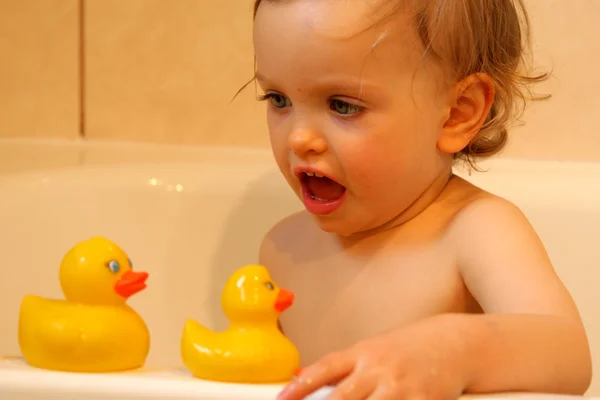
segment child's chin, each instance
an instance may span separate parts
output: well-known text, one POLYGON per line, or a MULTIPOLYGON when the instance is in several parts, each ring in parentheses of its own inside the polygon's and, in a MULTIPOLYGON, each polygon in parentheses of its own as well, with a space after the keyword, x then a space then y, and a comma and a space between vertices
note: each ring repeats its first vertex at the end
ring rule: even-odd
POLYGON ((347 237, 357 233, 356 228, 353 223, 349 221, 342 218, 331 218, 331 216, 327 216, 315 215, 313 213, 313 217, 316 221, 320 229, 324 231, 329 233, 333 233, 337 234, 341 236, 347 237))

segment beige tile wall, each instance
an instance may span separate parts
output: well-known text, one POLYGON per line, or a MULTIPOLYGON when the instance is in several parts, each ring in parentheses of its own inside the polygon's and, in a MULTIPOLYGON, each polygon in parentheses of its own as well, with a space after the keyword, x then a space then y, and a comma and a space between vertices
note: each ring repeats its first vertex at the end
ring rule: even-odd
POLYGON ((79 134, 79 43, 78 0, 0 0, 0 136, 17 137, 61 137, 76 138, 79 134))
POLYGON ((527 0, 534 30, 534 36, 536 63, 543 67, 551 68, 553 75, 548 83, 540 87, 540 91, 547 91, 553 96, 551 100, 531 106, 525 115, 526 125, 514 131, 512 142, 506 152, 507 155, 523 158, 586 160, 600 161, 600 138, 597 121, 600 115, 600 75, 597 71, 600 64, 600 26, 597 21, 600 16, 600 0, 527 0))
POLYGON ((251 0, 127 0, 86 0, 86 6, 86 134, 92 138, 119 138, 178 143, 198 143, 252 145, 268 146, 263 115, 251 88, 230 104, 231 99, 239 88, 253 76, 251 0))
MULTIPOLYGON (((84 5, 84 25, 85 73, 83 81, 85 117, 83 121, 86 136, 95 139, 117 139, 166 143, 268 146, 263 105, 255 102, 253 86, 249 88, 230 104, 231 97, 252 75, 251 0, 80 0, 84 5)), ((542 67, 553 67, 554 77, 540 90, 547 90, 554 96, 550 101, 533 105, 526 114, 526 126, 514 130, 506 155, 518 157, 600 160, 600 137, 596 133, 596 117, 600 112, 600 77, 595 70, 600 61, 597 18, 600 14, 600 0, 528 0, 536 40, 536 62, 542 67)), ((77 132, 78 63, 77 58, 77 0, 0 0, 0 49, 4 62, 0 63, 0 136, 75 136, 77 132)))

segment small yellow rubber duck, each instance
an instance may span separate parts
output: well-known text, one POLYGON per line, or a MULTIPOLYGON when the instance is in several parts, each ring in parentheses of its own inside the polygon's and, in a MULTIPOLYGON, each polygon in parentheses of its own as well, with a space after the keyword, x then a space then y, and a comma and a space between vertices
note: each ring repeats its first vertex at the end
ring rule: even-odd
POLYGON ((66 300, 48 299, 32 295, 25 296, 21 304, 19 322, 19 345, 27 363, 35 367, 52 370, 75 372, 112 372, 129 370, 143 366, 149 351, 149 331, 144 321, 126 302, 129 297, 146 288, 147 272, 134 272, 127 254, 116 244, 102 237, 95 237, 77 244, 66 253, 60 266, 59 279, 66 300))
POLYGON ((294 298, 293 293, 278 287, 271 279, 266 267, 259 265, 249 265, 236 270, 228 280, 222 293, 221 302, 222 308, 230 322, 230 326, 222 332, 214 332, 190 319, 185 325, 181 342, 181 355, 185 365, 195 377, 208 380, 237 383, 277 383, 289 381, 299 367, 299 353, 295 346, 282 332, 278 326, 279 314, 292 305, 294 298))

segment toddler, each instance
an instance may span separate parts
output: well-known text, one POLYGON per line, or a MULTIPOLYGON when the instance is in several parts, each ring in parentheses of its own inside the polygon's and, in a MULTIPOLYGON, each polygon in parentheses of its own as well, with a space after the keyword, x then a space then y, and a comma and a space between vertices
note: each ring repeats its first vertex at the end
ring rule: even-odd
POLYGON ((282 174, 307 209, 280 222, 264 237, 259 260, 269 268, 275 281, 297 293, 297 302, 281 319, 282 330, 300 348, 304 370, 281 393, 279 399, 301 399, 327 384, 335 387, 330 399, 454 399, 465 393, 521 391, 584 394, 591 381, 591 363, 586 333, 573 300, 554 271, 545 250, 528 221, 516 206, 453 175, 452 164, 461 160, 471 163, 500 151, 507 140, 507 128, 530 85, 545 76, 528 77, 522 69, 527 37, 527 16, 522 0, 256 0, 254 21, 255 77, 268 104, 267 118, 273 152, 282 174))

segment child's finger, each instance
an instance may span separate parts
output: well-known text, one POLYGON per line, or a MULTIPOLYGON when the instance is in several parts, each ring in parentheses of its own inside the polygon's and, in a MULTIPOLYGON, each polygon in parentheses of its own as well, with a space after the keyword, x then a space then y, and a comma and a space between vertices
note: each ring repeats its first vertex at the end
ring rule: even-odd
POLYGON ((376 387, 376 378, 368 376, 364 373, 354 372, 347 377, 347 378, 340 382, 327 399, 330 400, 363 400, 368 398, 374 391, 376 387))
POLYGON ((338 353, 327 356, 314 364, 303 369, 299 377, 285 387, 283 391, 277 397, 278 400, 300 400, 322 387, 339 381, 351 373, 354 366, 354 359, 347 353, 338 353))
POLYGON ((389 390, 386 388, 380 386, 366 399, 369 400, 396 400, 403 397, 407 397, 406 396, 402 396, 401 393, 393 392, 389 390))

